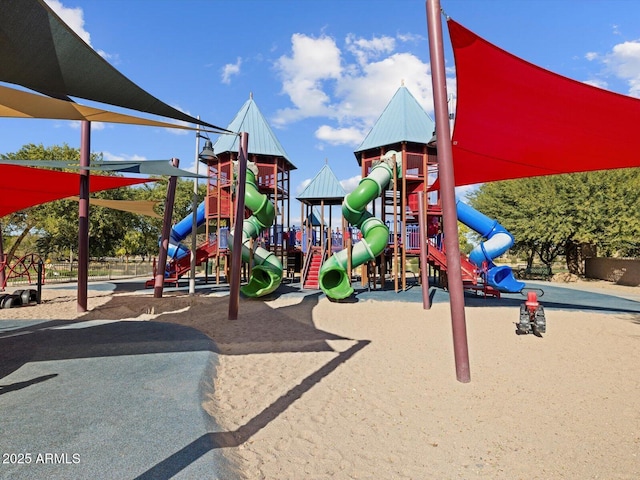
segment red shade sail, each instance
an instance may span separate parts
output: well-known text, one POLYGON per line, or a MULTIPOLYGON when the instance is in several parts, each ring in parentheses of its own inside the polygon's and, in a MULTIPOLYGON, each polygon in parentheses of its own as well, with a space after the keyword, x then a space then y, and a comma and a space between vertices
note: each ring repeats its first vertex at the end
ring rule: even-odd
MULTIPOLYGON (((0 165, 0 217, 13 213, 20 210, 44 203, 76 195, 79 191, 79 174, 40 169, 14 165, 0 165)), ((154 179, 129 178, 125 177, 90 175, 90 192, 95 192, 149 182, 158 181, 154 179)))
POLYGON ((456 118, 453 136, 453 154, 456 185, 463 185, 509 179, 555 174, 640 166, 640 135, 637 130, 640 117, 640 100, 604 90, 563 77, 527 62, 493 45, 454 21, 448 19, 448 27, 455 57, 457 84, 456 118))

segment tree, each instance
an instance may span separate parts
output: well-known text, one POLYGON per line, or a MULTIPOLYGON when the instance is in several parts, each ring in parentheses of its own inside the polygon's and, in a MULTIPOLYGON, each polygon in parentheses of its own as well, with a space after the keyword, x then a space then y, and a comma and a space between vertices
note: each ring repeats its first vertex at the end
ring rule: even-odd
MULTIPOLYGON (((15 256, 22 243, 36 226, 40 227, 48 219, 56 218, 56 212, 60 212, 60 205, 56 205, 56 201, 27 209, 8 216, 3 223, 3 235, 8 232, 14 236, 14 240, 7 252, 7 263, 15 256)), ((22 147, 18 152, 6 154, 0 154, 0 158, 11 160, 54 160, 79 161, 79 149, 72 148, 65 144, 60 146, 45 147, 41 145, 29 144, 22 147)), ((92 154, 92 160, 102 160, 102 154, 92 154)), ((77 228, 76 230, 76 244, 77 242, 77 228)))
POLYGON ((516 250, 526 253, 529 264, 536 254, 544 264, 550 264, 558 255, 566 254, 568 270, 573 273, 582 273, 581 244, 594 244, 606 255, 632 252, 637 248, 640 235, 640 169, 634 168, 529 178, 483 184, 470 198, 471 205, 485 214, 499 220, 516 238, 516 250))
MULTIPOLYGON (((2 226, 3 236, 10 245, 7 250, 8 262, 15 256, 23 244, 35 245, 38 252, 42 257, 69 258, 77 251, 78 231, 78 203, 71 200, 58 200, 24 210, 5 217, 2 226), (33 236, 35 241, 28 240, 33 236)), ((94 205, 90 202, 89 225, 89 257, 102 258, 117 255, 119 249, 129 255, 141 255, 145 257, 157 254, 162 220, 94 205)), ((49 147, 29 143, 16 153, 2 154, 0 158, 20 160, 61 160, 77 162, 81 156, 79 150, 66 145, 49 147)), ((161 181, 154 183, 93 193, 92 198, 119 200, 166 200, 166 182, 161 181)), ((173 212, 174 223, 191 213, 193 194, 193 181, 178 179, 173 212)), ((199 198, 203 198, 206 193, 207 186, 201 182, 199 186, 199 198)), ((102 153, 91 155, 91 161, 102 160, 102 153)), ((161 204, 158 214, 165 210, 161 204)), ((101 174, 118 175, 113 173, 103 172, 101 174)))
MULTIPOLYGON (((13 239, 8 252, 8 262, 18 251, 22 243, 33 233, 38 238, 35 243, 38 253, 43 257, 71 258, 74 251, 77 252, 78 232, 78 203, 71 200, 58 200, 20 211, 8 216, 3 224, 3 234, 13 239)), ((89 227, 89 255, 94 258, 112 256, 129 229, 145 229, 144 222, 139 220, 140 216, 126 212, 95 206, 90 204, 89 227)), ((4 159, 31 160, 52 160, 79 161, 80 155, 79 149, 72 148, 66 145, 49 147, 30 144, 24 146, 19 152, 0 155, 4 159)), ((109 190, 93 194, 94 198, 109 199, 132 200, 137 196, 135 187, 109 190)), ((91 161, 102 160, 102 154, 92 153, 91 161)), ((115 175, 114 173, 104 172, 100 174, 115 175)), ((74 173, 78 170, 66 170, 74 173)))

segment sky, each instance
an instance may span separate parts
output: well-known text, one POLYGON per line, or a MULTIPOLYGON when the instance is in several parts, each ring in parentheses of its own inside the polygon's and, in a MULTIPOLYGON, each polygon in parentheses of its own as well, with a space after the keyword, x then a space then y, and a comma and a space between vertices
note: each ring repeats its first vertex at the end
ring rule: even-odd
MULTIPOLYGON (((64 21, 121 73, 156 97, 181 110, 223 128, 227 126, 251 94, 296 168, 291 174, 293 200, 327 162, 347 191, 352 190, 360 179, 360 169, 353 154, 402 83, 434 119, 425 1, 419 0, 46 0, 64 21)), ((627 95, 640 98, 640 2, 628 0, 440 0, 444 13, 490 42, 534 64, 570 78, 627 95)), ((195 133, 168 129, 93 123, 90 150, 103 153, 106 160, 153 160, 179 158, 182 169, 195 169, 196 140, 195 133)), ((0 153, 14 153, 27 144, 80 146, 79 122, 0 118, 0 153)), ((455 67, 445 24, 444 37, 449 93, 455 101, 455 67)), ((298 202, 292 200, 291 212, 299 212, 298 202)), ((78 103, 96 106, 87 100, 77 99, 78 103)), ((111 106, 109 110, 137 114, 111 106)))

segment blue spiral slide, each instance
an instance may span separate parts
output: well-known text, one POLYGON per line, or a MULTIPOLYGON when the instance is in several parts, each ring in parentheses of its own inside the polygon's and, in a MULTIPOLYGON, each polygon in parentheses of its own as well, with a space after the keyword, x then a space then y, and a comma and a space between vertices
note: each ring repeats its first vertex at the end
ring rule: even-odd
MULTIPOLYGON (((168 258, 177 261, 190 254, 190 249, 181 243, 192 231, 193 219, 192 214, 188 214, 179 222, 173 226, 170 232, 168 251, 168 258)), ((201 226, 205 221, 205 203, 204 201, 197 207, 196 214, 196 219, 197 227, 201 226)))
POLYGON ((469 255, 469 259, 476 267, 481 268, 483 263, 487 261, 486 281, 488 285, 504 293, 520 293, 526 284, 516 279, 510 267, 506 266, 497 266, 492 261, 507 251, 514 244, 514 238, 497 220, 493 220, 465 203, 458 201, 456 205, 458 220, 488 240, 475 247, 469 255))

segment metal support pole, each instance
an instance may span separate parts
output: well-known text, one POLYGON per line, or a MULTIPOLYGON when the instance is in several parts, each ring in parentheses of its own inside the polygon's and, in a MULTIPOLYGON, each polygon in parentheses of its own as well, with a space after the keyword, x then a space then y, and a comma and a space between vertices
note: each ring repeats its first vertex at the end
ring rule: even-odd
POLYGON ((197 219, 198 197, 198 178, 197 176, 199 172, 199 154, 200 150, 199 145, 200 134, 199 131, 200 129, 198 124, 196 132, 195 163, 195 173, 192 202, 192 222, 191 241, 190 264, 189 295, 195 295, 196 262, 197 234, 197 219))
POLYGON ((446 82, 440 0, 426 0, 427 23, 436 123, 436 131, 440 187, 442 197, 444 237, 446 251, 448 284, 457 380, 463 383, 470 383, 470 373, 464 304, 463 286, 458 235, 457 216, 455 194, 455 181, 447 100, 446 82))
POLYGON ((418 209, 420 252, 420 267, 422 291, 423 303, 423 309, 427 310, 430 309, 429 287, 428 256, 427 247, 428 249, 428 242, 426 232, 427 219, 425 204, 425 196, 423 191, 418 191, 418 209))
POLYGON ((6 276, 5 269, 6 265, 4 252, 3 247, 2 225, 0 223, 0 291, 4 291, 5 287, 6 276))
POLYGON ((393 214, 394 222, 393 241, 394 247, 392 273, 394 277, 394 287, 396 294, 399 289, 398 277, 399 273, 398 267, 399 265, 398 249, 399 249, 398 226, 398 215, 397 211, 398 207, 397 197, 398 193, 397 182, 398 178, 397 173, 397 161, 395 161, 393 169, 393 214))
MULTIPOLYGON (((162 298, 163 294, 164 280, 167 260, 169 240, 170 234, 177 182, 177 176, 171 176, 168 183, 165 207, 164 212, 162 234, 161 238, 157 265, 154 286, 154 298, 162 298)), ((176 169, 179 165, 179 159, 173 157, 172 164, 176 169)))
MULTIPOLYGON (((89 170, 81 168, 79 174, 80 179, 79 192, 78 252, 78 272, 77 295, 77 312, 80 313, 86 312, 88 307, 88 282, 89 216, 89 170)), ((89 121, 83 120, 81 123, 81 138, 80 161, 80 167, 88 167, 90 164, 90 148, 91 126, 89 121)))
POLYGON ((41 304, 42 298, 42 292, 44 265, 42 260, 41 259, 38 261, 37 268, 37 273, 38 277, 37 284, 37 289, 36 300, 37 304, 41 304))
POLYGON ((242 236, 245 205, 246 175, 248 148, 248 132, 241 132, 238 159, 238 175, 236 193, 236 202, 235 221, 233 239, 233 247, 230 278, 230 294, 228 316, 229 321, 238 319, 240 284, 240 278, 242 262, 242 236))

